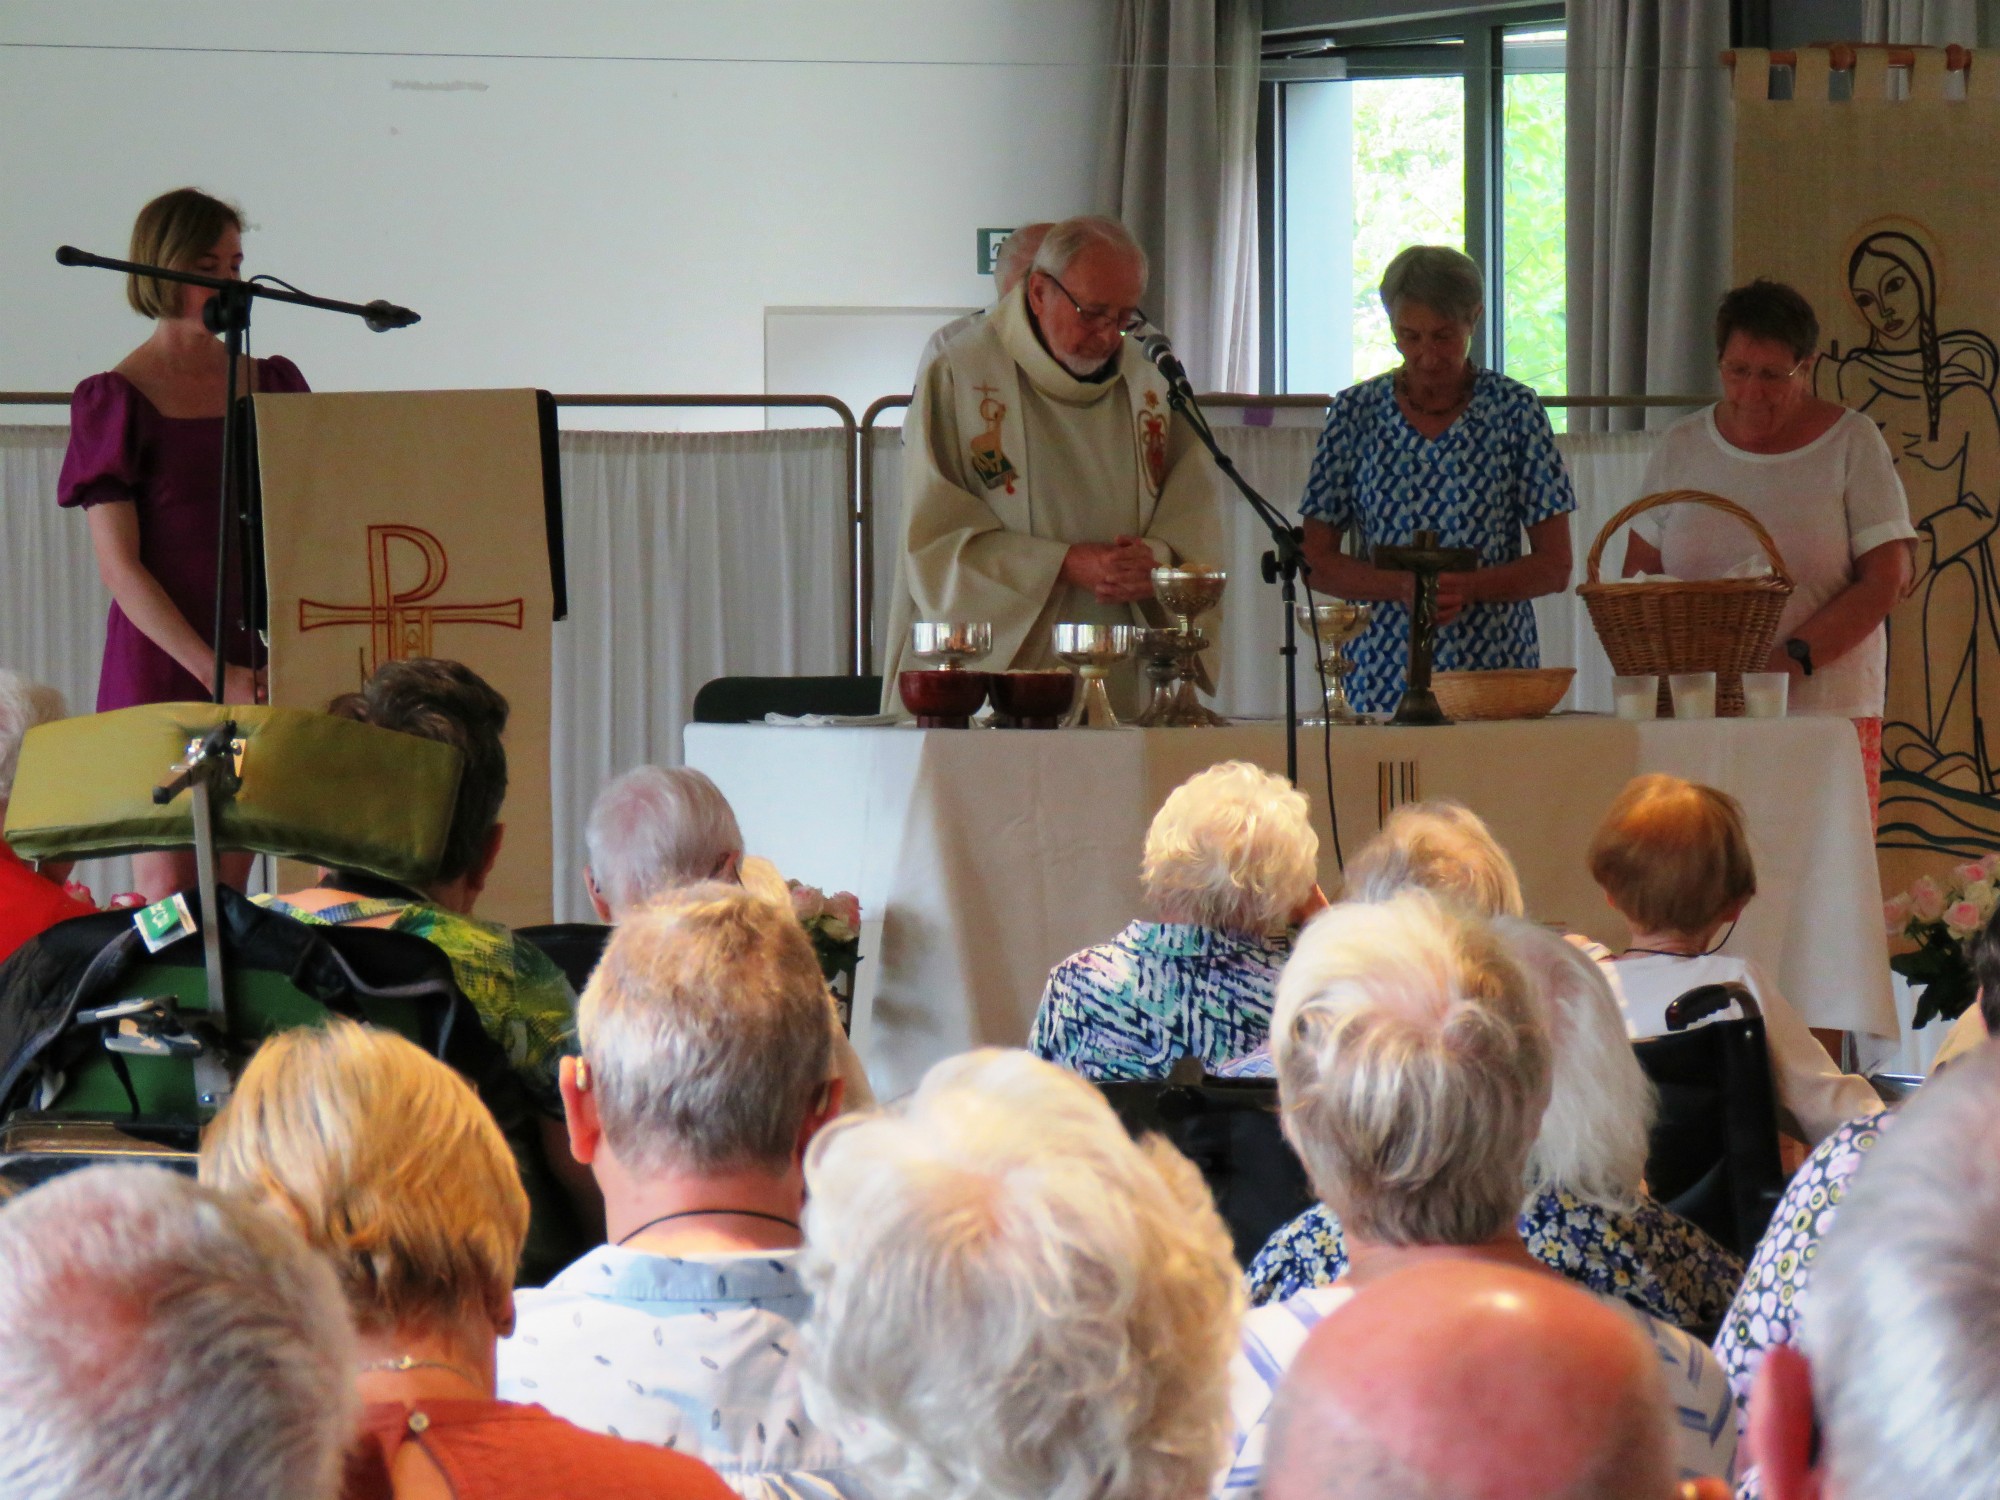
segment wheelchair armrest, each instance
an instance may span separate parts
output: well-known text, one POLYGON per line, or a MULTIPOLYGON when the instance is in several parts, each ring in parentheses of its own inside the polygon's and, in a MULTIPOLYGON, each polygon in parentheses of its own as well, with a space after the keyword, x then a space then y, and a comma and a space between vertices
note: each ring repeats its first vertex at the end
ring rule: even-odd
POLYGON ((1683 1031, 1736 1004, 1745 1019, 1761 1017, 1761 1010, 1752 992, 1741 982, 1730 981, 1703 985, 1684 993, 1668 1005, 1664 1016, 1669 1033, 1683 1031))

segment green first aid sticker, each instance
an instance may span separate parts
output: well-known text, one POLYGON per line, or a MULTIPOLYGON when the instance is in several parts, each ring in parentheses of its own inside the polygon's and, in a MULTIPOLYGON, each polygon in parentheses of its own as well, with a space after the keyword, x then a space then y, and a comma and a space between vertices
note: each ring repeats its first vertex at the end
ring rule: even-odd
POLYGON ((156 953, 173 942, 196 931, 197 925, 183 894, 177 893, 135 912, 133 920, 149 953, 156 953))

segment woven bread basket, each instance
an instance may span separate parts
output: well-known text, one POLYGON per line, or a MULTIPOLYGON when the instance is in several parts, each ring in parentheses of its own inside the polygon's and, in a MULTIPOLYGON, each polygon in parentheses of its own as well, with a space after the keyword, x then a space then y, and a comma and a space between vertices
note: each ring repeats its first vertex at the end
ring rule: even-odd
POLYGON ((1538 668, 1534 669, 1494 669, 1438 672, 1433 675, 1432 688, 1442 710, 1455 722, 1543 718, 1557 706, 1575 675, 1575 668, 1538 668))
POLYGON ((1674 490, 1643 497, 1620 510, 1599 533, 1588 556, 1586 581, 1576 587, 1615 673, 1622 675, 1659 675, 1659 717, 1673 716, 1667 675, 1713 671, 1717 676, 1717 715, 1740 716, 1744 709, 1742 673, 1764 670, 1782 611, 1796 587, 1769 532, 1743 508, 1720 496, 1697 490, 1674 490), (1645 511, 1677 503, 1702 504, 1734 517, 1750 530, 1772 565, 1769 576, 1678 581, 1601 582, 1601 557, 1612 535, 1645 511))

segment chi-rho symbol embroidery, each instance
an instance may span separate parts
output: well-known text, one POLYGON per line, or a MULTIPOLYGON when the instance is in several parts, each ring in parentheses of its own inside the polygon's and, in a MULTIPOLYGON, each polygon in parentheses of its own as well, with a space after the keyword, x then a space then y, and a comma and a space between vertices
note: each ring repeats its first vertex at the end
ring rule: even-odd
POLYGON ((433 656, 434 633, 439 626, 487 626, 521 630, 526 609, 522 598, 480 603, 434 603, 448 576, 449 564, 445 547, 431 531, 410 525, 387 524, 367 526, 369 597, 367 604, 342 605, 301 598, 298 609, 298 628, 303 632, 326 628, 365 626, 370 630, 369 646, 359 654, 363 682, 384 662, 433 656), (396 567, 399 558, 408 562, 412 549, 423 565, 421 575, 412 581, 396 567))

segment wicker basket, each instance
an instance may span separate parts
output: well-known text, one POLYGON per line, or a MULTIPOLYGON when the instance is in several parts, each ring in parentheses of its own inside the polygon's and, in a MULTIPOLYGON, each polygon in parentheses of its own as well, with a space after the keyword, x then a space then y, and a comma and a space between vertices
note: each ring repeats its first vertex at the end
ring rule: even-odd
POLYGON ((1714 671, 1717 675, 1717 715, 1741 716, 1744 706, 1742 673, 1764 669, 1782 611, 1795 586, 1771 536, 1749 512, 1721 497, 1697 490, 1674 490, 1643 497, 1620 510, 1602 529, 1589 552, 1586 581, 1577 587, 1615 673, 1622 675, 1660 675, 1659 715, 1672 717, 1668 674, 1714 671), (1771 563, 1770 576, 1665 582, 1602 582, 1598 574, 1608 540, 1629 521, 1649 510, 1676 503, 1702 504, 1732 516, 1749 528, 1771 563))
POLYGON ((1575 668, 1543 668, 1539 669, 1495 669, 1439 672, 1433 675, 1432 688, 1446 715, 1456 722, 1543 718, 1557 706, 1575 675, 1575 668))

